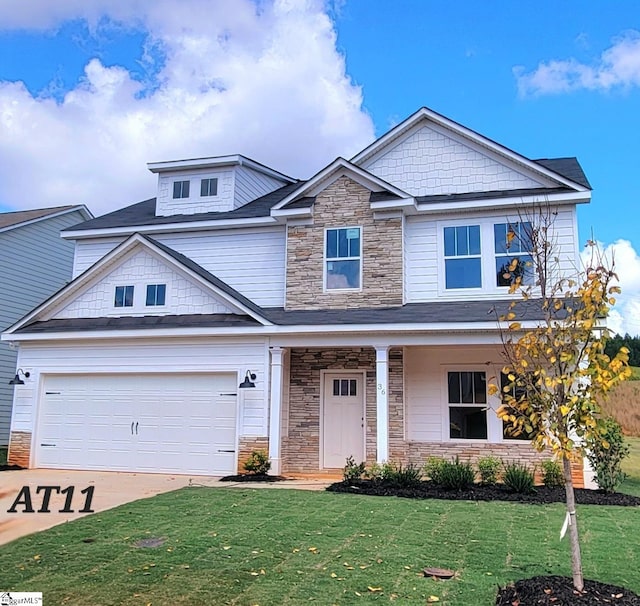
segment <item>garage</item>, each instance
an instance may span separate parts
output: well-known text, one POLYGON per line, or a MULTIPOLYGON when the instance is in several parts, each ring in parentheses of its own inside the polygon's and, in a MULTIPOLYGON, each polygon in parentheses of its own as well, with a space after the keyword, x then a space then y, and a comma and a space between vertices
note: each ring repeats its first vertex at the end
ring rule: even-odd
POLYGON ((82 469, 224 475, 236 472, 237 420, 237 374, 225 374, 161 374, 47 375, 43 376, 36 440, 36 466, 45 468, 82 469))

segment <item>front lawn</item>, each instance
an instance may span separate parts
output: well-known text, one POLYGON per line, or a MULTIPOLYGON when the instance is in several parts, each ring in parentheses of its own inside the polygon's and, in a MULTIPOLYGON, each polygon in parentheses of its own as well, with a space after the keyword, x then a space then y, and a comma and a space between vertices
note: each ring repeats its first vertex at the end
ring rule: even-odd
POLYGON ((619 490, 623 492, 637 496, 640 496, 640 437, 631 437, 627 436, 624 441, 630 446, 630 456, 623 461, 622 467, 623 471, 627 474, 627 478, 621 486, 619 490))
MULTIPOLYGON (((520 578, 551 574, 571 575, 567 540, 558 541, 564 514, 563 505, 533 505, 499 502, 470 502, 398 499, 276 489, 187 488, 88 517, 14 542, 0 549, 1 589, 43 591, 45 603, 74 605, 223 604, 254 605, 307 604, 409 603, 424 604, 430 595, 440 598, 440 605, 494 605, 497 586, 520 578), (424 578, 418 573, 425 565, 455 569, 457 577, 446 582, 424 578), (157 548, 137 548, 133 543, 144 538, 162 538, 166 542, 157 548)), ((640 591, 640 508, 578 506, 582 529, 585 576, 640 591)))

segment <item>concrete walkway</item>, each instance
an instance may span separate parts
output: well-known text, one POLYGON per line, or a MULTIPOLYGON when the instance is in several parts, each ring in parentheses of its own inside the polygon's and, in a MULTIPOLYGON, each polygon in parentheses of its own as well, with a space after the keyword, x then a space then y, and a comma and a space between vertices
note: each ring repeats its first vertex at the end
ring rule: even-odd
POLYGON ((22 537, 89 514, 80 512, 88 495, 79 492, 89 487, 95 487, 90 507, 97 513, 126 503, 189 486, 198 486, 251 489, 258 488, 291 488, 309 490, 323 490, 330 482, 325 479, 297 479, 271 483, 221 483, 218 478, 203 476, 194 476, 171 474, 154 474, 136 473, 32 469, 0 472, 0 545, 22 537), (36 492, 39 486, 56 486, 63 490, 71 486, 75 487, 69 508, 74 512, 62 513, 58 512, 65 507, 65 499, 69 496, 51 491, 49 506, 50 512, 40 512, 43 503, 44 491, 36 492), (29 494, 34 513, 25 513, 25 486, 29 487, 29 494), (17 513, 8 512, 20 495, 21 504, 16 507, 17 513))

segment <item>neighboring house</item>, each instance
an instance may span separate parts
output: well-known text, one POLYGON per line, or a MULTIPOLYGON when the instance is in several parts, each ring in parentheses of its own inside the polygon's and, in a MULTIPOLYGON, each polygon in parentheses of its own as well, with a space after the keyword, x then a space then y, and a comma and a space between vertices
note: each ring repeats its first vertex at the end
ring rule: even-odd
MULTIPOLYGON (((85 206, 64 206, 59 207, 0 213, 0 331, 4 330, 71 280, 73 271, 74 243, 60 239, 60 232, 79 222, 93 218, 85 206)), ((16 369, 17 349, 6 342, 0 342, 0 446, 8 445, 14 387, 8 382, 15 377, 16 369)))
MULTIPOLYGON (((268 449, 275 473, 334 472, 344 466, 345 459, 423 463, 430 454, 474 459, 489 453, 512 460, 535 461, 539 456, 527 441, 509 439, 494 412, 500 402, 487 394, 487 381, 501 368, 500 339, 494 309, 505 310, 510 298, 500 268, 515 255, 526 255, 528 250, 505 249, 508 230, 521 228, 520 211, 536 204, 550 204, 555 212, 554 235, 563 271, 574 271, 578 260, 576 205, 590 201, 590 186, 575 158, 531 160, 424 107, 350 160, 339 158, 307 181, 298 181, 239 155, 148 164, 158 176, 157 197, 67 229, 62 236, 76 244, 73 282, 10 328, 2 338, 19 343, 19 364, 31 376, 16 389, 9 456, 12 463, 37 467, 155 471, 197 474, 234 473, 251 449, 268 449)), ((526 323, 537 319, 533 308, 526 323)))

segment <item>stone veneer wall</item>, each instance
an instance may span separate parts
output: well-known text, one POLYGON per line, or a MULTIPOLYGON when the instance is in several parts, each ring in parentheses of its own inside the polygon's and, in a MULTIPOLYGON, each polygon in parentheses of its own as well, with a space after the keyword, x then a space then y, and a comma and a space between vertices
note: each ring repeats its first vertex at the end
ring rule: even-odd
MULTIPOLYGON (((366 372, 365 401, 366 449, 366 460, 370 463, 376 460, 376 385, 375 352, 374 348, 349 348, 332 350, 315 349, 292 349, 290 353, 290 376, 288 432, 282 443, 283 472, 295 473, 324 471, 320 468, 320 418, 321 370, 357 370, 366 372)), ((390 457, 397 461, 405 457, 403 397, 403 367, 401 350, 391 350, 389 357, 389 405, 390 457)), ((330 473, 336 470, 326 470, 330 473)))
POLYGON ((402 223, 400 218, 374 220, 369 201, 370 191, 347 177, 341 177, 316 196, 313 213, 313 225, 289 226, 287 232, 286 309, 343 309, 349 307, 382 307, 403 305, 402 223), (361 226, 363 259, 362 264, 362 289, 358 291, 324 291, 323 276, 325 228, 337 228, 361 226))
POLYGON ((256 450, 260 451, 262 450, 268 453, 269 449, 269 439, 266 437, 240 437, 238 447, 238 460, 237 469, 238 473, 246 473, 243 466, 253 451, 256 450))
POLYGON ((30 468, 31 433, 18 431, 16 432, 11 432, 10 437, 7 463, 11 465, 16 465, 25 468, 30 468))

